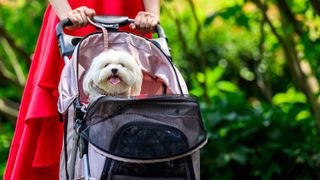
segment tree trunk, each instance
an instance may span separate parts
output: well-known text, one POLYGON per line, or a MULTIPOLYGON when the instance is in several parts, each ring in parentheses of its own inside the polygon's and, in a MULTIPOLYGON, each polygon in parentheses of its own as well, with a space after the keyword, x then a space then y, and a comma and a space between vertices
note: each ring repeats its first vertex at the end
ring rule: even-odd
MULTIPOLYGON (((290 23, 290 18, 284 19, 287 17, 282 17, 283 23, 284 25, 282 26, 284 37, 280 35, 268 17, 266 11, 266 5, 262 4, 260 0, 255 0, 256 5, 262 10, 263 16, 266 21, 270 26, 271 30, 278 40, 282 47, 292 76, 293 77, 293 81, 297 88, 301 90, 306 96, 308 101, 312 108, 313 115, 317 122, 319 131, 320 131, 320 103, 319 99, 315 96, 319 89, 312 89, 313 85, 309 83, 315 83, 318 88, 318 80, 313 74, 310 67, 309 79, 307 78, 305 72, 303 72, 299 58, 296 49, 295 50, 296 44, 294 40, 293 33, 294 32, 290 32, 290 27, 293 27, 290 23), (311 75, 311 80, 310 78, 311 75)), ((287 3, 285 1, 279 0, 283 7, 283 3, 287 3)), ((284 8, 287 12, 284 14, 288 14, 289 9, 284 8)), ((291 29, 295 29, 294 27, 291 29)))

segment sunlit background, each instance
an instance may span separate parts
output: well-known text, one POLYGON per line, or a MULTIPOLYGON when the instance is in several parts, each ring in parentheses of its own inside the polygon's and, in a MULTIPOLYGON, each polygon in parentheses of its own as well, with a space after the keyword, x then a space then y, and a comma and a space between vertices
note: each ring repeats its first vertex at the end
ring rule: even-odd
MULTIPOLYGON (((191 93, 197 95, 201 101, 202 113, 209 136, 209 143, 201 152, 201 179, 320 179, 320 140, 319 136, 320 124, 320 103, 319 99, 320 57, 320 3, 316 0, 211 0, 162 0, 161 11, 161 23, 168 37, 174 61, 183 74, 191 93)), ((43 14, 48 2, 43 0, 0 0, 0 176, 3 175, 16 121, 19 105, 41 24, 43 14)))

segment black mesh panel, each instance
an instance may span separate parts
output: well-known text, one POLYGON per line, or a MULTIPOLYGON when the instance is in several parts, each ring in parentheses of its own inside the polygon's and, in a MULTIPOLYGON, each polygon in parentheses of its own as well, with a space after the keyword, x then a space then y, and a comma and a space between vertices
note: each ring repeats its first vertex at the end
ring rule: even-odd
MULTIPOLYGON (((115 135, 111 145, 111 151, 124 156, 131 156, 143 158, 150 158, 168 154, 174 154, 184 149, 188 148, 187 138, 177 129, 169 126, 146 122, 136 122, 127 124, 121 128, 119 130, 115 135)), ((186 158, 161 163, 143 164, 125 163, 117 161, 107 161, 105 170, 112 168, 111 173, 114 175, 123 175, 139 177, 186 177, 187 173, 186 158)), ((109 170, 104 172, 110 172, 109 170)))

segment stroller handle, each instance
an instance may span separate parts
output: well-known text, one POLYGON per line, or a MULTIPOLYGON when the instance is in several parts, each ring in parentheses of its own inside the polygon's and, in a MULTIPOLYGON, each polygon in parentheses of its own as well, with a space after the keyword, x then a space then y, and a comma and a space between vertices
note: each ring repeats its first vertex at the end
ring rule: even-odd
MULTIPOLYGON (((59 46, 61 54, 61 55, 65 56, 71 54, 73 50, 75 45, 83 38, 81 37, 77 37, 65 34, 64 29, 65 27, 73 25, 71 21, 68 19, 63 19, 57 24, 56 29, 56 34, 59 42, 59 46)), ((116 30, 120 27, 133 23, 134 23, 134 20, 129 18, 125 16, 109 16, 97 15, 92 18, 93 22, 97 23, 110 30, 116 30)), ((164 43, 159 43, 162 44, 166 44, 167 42, 167 38, 163 29, 158 23, 155 28, 155 32, 157 33, 159 39, 165 39, 164 43)))
MULTIPOLYGON (((114 30, 118 29, 118 28, 129 24, 134 23, 134 20, 129 18, 125 16, 108 16, 98 15, 93 17, 93 22, 101 24, 103 26, 108 29, 112 29, 114 30)), ((62 19, 58 24, 56 28, 57 36, 59 36, 64 33, 64 29, 65 27, 73 25, 71 21, 68 19, 62 19)), ((164 31, 162 27, 158 24, 157 24, 154 30, 157 33, 158 37, 166 38, 165 32, 164 31)))

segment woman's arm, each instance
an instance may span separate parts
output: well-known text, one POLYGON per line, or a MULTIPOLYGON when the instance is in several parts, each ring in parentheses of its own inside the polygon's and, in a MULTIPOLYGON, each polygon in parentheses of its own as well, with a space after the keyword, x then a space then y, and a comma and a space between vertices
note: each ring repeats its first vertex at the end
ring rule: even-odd
POLYGON ((160 18, 160 0, 143 0, 144 5, 146 13, 147 12, 149 12, 157 16, 159 20, 160 18))
POLYGON ((67 17, 67 13, 71 12, 72 10, 67 0, 49 0, 49 2, 53 8, 55 12, 59 18, 60 20, 68 18, 67 17))

